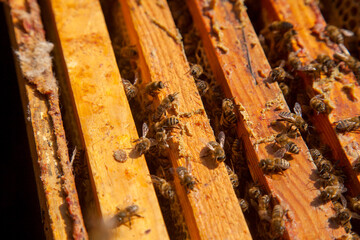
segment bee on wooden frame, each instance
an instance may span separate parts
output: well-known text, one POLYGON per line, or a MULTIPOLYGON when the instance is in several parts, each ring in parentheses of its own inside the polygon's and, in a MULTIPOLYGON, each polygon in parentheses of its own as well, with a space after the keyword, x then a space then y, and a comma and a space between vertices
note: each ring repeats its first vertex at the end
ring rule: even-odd
POLYGON ((267 173, 272 172, 281 172, 285 170, 290 168, 290 163, 286 160, 282 158, 286 152, 288 150, 284 148, 280 148, 276 153, 275 151, 275 158, 271 158, 263 159, 260 161, 259 166, 261 169, 267 173))
POLYGON ((207 151, 208 149, 207 154, 200 156, 206 158, 208 157, 216 163, 214 164, 218 164, 224 161, 226 157, 225 152, 223 148, 225 140, 225 135, 223 131, 221 131, 218 136, 218 141, 220 142, 215 141, 211 141, 207 143, 206 142, 207 151))
POLYGON ((304 132, 308 130, 308 125, 302 117, 302 113, 300 104, 296 102, 294 108, 294 112, 296 113, 286 112, 281 112, 280 111, 279 116, 281 119, 277 119, 277 121, 284 121, 290 123, 290 127, 293 126, 294 126, 302 132, 304 132))
POLYGON ((135 217, 142 218, 144 218, 142 216, 138 214, 139 210, 139 206, 134 204, 123 209, 117 208, 118 210, 116 214, 110 219, 107 225, 111 228, 115 228, 120 226, 121 225, 129 224, 129 228, 131 228, 131 219, 135 217))
POLYGON ((149 147, 156 145, 156 141, 153 139, 146 138, 147 132, 148 134, 149 129, 146 123, 144 122, 142 126, 142 137, 132 142, 136 143, 135 148, 134 146, 134 151, 140 156, 145 153, 151 148, 149 147))

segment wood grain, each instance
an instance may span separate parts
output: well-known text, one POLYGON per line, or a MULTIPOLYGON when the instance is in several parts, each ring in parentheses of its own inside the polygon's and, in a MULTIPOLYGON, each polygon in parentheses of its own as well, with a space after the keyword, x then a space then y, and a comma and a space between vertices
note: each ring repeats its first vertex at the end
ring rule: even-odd
MULTIPOLYGON (((105 224, 105 230, 109 227, 107 223, 118 211, 117 207, 124 208, 132 204, 139 205, 139 214, 143 217, 136 217, 131 220, 131 228, 123 225, 109 231, 112 238, 137 239, 169 239, 144 157, 133 159, 129 158, 125 163, 118 162, 113 158, 114 151, 121 149, 129 149, 133 147, 132 141, 138 138, 134 122, 124 90, 99 2, 94 0, 76 1, 66 1, 48 0, 45 4, 57 36, 54 40, 60 48, 61 56, 61 61, 57 62, 59 70, 64 76, 71 89, 73 100, 79 125, 85 146, 85 151, 90 173, 90 177, 100 218, 92 220, 91 225, 100 228, 102 220, 105 224)), ((93 229, 91 237, 100 239, 105 236, 93 229)))
POLYGON ((88 239, 81 213, 68 153, 63 125, 60 113, 58 90, 52 70, 52 63, 44 64, 43 59, 51 59, 49 52, 43 51, 42 46, 46 45, 45 33, 42 25, 39 7, 37 1, 29 1, 15 0, 9 2, 5 12, 8 22, 12 46, 16 53, 16 67, 21 95, 26 119, 27 128, 40 203, 44 219, 45 236, 50 239, 64 239, 73 237, 75 239, 88 239), (31 63, 25 61, 31 57, 31 63), (35 53, 43 52, 43 56, 35 53))
MULTIPOLYGON (((217 167, 200 159, 200 152, 206 147, 202 139, 209 141, 214 140, 214 135, 205 113, 179 119, 182 124, 187 124, 190 134, 177 132, 170 142, 170 158, 173 168, 180 166, 188 166, 198 181, 194 191, 187 192, 180 184, 178 178, 175 178, 175 188, 181 204, 191 239, 252 239, 223 163, 217 167)), ((153 81, 162 81, 167 83, 167 87, 155 100, 156 104, 168 94, 179 92, 178 106, 178 112, 189 112, 204 108, 194 81, 189 72, 189 65, 184 54, 170 11, 166 3, 162 1, 161 5, 156 4, 155 1, 140 1, 140 5, 134 0, 126 1, 119 1, 121 8, 113 7, 114 12, 122 11, 132 45, 136 45, 140 53, 139 65, 141 72, 143 84, 153 81)))
POLYGON ((315 182, 313 176, 315 169, 310 160, 307 147, 301 138, 297 138, 295 142, 301 149, 300 154, 291 156, 295 159, 290 162, 291 168, 283 172, 283 175, 265 175, 258 167, 259 160, 270 156, 273 152, 270 147, 272 143, 262 144, 256 146, 258 141, 277 133, 269 124, 277 118, 279 112, 274 109, 280 105, 276 104, 264 111, 266 104, 276 99, 285 107, 280 111, 290 111, 276 82, 268 86, 264 83, 271 70, 251 23, 245 11, 241 15, 241 23, 234 13, 232 4, 228 2, 217 1, 214 9, 208 7, 206 1, 187 0, 187 3, 194 20, 195 24, 201 35, 209 62, 216 79, 222 86, 227 97, 235 97, 236 104, 241 104, 240 111, 242 118, 238 125, 238 135, 243 136, 246 146, 246 153, 250 170, 254 180, 264 185, 267 189, 285 209, 289 210, 286 222, 286 231, 285 238, 290 239, 312 239, 316 238, 329 239, 340 236, 345 232, 341 229, 330 229, 328 219, 334 214, 330 204, 324 205, 320 210, 314 206, 320 204, 316 201, 319 193, 314 186, 315 182), (218 48, 219 40, 212 30, 212 24, 216 21, 222 28, 223 37, 221 43, 230 50, 225 53, 218 48))
MULTIPOLYGON (((357 100, 353 102, 341 88, 346 84, 354 85, 354 95, 359 99, 360 93, 360 86, 352 72, 343 76, 342 81, 334 81, 330 94, 330 99, 333 103, 334 109, 328 116, 323 114, 314 115, 312 121, 321 134, 322 140, 331 147, 335 159, 340 161, 340 166, 344 167, 347 173, 350 191, 351 195, 358 195, 360 192, 360 176, 355 173, 352 168, 355 161, 358 156, 360 137, 359 133, 353 132, 343 134, 334 132, 335 122, 345 119, 360 115, 360 106, 357 100)), ((305 64, 316 58, 318 54, 326 54, 332 57, 335 52, 341 52, 336 44, 330 48, 324 41, 318 41, 315 36, 311 34, 311 29, 316 23, 324 28, 327 25, 317 5, 313 3, 307 5, 302 1, 282 1, 263 0, 263 10, 267 23, 276 20, 285 20, 294 23, 294 29, 298 32, 299 46, 296 47, 303 49, 304 55, 301 59, 305 64)), ((306 86, 317 92, 311 80, 304 77, 306 86)), ((320 89, 327 86, 323 85, 320 89)))

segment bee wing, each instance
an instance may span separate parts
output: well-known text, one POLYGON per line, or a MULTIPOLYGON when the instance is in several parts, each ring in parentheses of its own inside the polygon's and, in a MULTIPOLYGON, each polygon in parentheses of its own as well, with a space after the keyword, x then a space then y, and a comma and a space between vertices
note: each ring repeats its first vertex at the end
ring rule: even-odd
POLYGON ((149 138, 150 142, 150 147, 157 145, 158 143, 155 139, 151 138, 149 138))
POLYGON ((351 31, 346 29, 340 29, 341 33, 345 36, 347 37, 351 37, 354 36, 354 32, 351 31))
POLYGON ((302 113, 301 106, 298 102, 296 102, 294 108, 294 110, 295 114, 301 117, 302 117, 302 113))
POLYGON ((279 67, 283 68, 284 67, 286 62, 284 61, 286 60, 281 60, 279 67))
POLYGON ((212 145, 208 144, 211 143, 202 138, 200 138, 200 141, 206 145, 206 147, 213 151, 215 150, 212 145))
POLYGON ((219 143, 222 148, 223 148, 225 140, 225 133, 222 131, 221 131, 218 136, 219 143))
POLYGON ((142 137, 145 137, 147 134, 149 130, 148 126, 145 121, 142 126, 142 137))
POLYGON ((344 44, 340 43, 338 45, 342 52, 347 55, 350 55, 350 53, 344 44))
POLYGON ((281 148, 274 153, 274 156, 277 158, 282 158, 288 150, 286 147, 282 147, 284 148, 281 148))

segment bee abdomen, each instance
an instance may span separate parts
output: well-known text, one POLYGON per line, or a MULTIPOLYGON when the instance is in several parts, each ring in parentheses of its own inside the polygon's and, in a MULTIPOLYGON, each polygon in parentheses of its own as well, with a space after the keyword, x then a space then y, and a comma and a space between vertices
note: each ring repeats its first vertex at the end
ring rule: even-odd
POLYGON ((233 125, 236 124, 237 120, 236 114, 234 112, 230 111, 228 112, 223 112, 223 113, 220 120, 220 124, 225 128, 229 128, 233 125))
POLYGON ((287 143, 288 148, 288 152, 295 154, 298 154, 300 150, 297 145, 293 142, 288 142, 290 143, 287 143))
POLYGON ((280 169, 285 170, 290 168, 290 164, 287 160, 283 159, 276 159, 276 164, 280 169))

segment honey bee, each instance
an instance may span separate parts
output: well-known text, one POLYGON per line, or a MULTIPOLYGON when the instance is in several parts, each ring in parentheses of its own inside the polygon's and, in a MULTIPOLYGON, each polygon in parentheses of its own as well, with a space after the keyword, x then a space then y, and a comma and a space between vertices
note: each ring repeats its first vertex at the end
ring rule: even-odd
POLYGON ((297 55, 299 51, 295 51, 297 52, 290 52, 288 55, 288 62, 291 67, 295 70, 300 70, 302 68, 302 64, 298 56, 297 55))
POLYGON ((324 172, 323 174, 320 174, 320 178, 319 181, 323 182, 324 187, 329 186, 334 186, 339 185, 344 183, 344 179, 343 181, 342 177, 336 175, 328 172, 324 172))
MULTIPOLYGON (((352 216, 352 215, 349 209, 345 208, 341 203, 336 201, 336 202, 333 203, 334 206, 333 207, 336 213, 335 217, 334 217, 337 223, 342 226, 346 226, 349 223, 352 216)), ((351 230, 351 223, 350 226, 349 231, 345 231, 348 232, 351 230)))
POLYGON ((139 155, 140 156, 149 150, 151 146, 155 145, 156 144, 154 140, 155 139, 152 139, 146 138, 147 132, 148 134, 149 129, 146 123, 143 123, 142 128, 142 137, 132 142, 136 143, 134 149, 139 155))
POLYGON ((350 37, 354 35, 354 33, 348 30, 344 29, 339 29, 338 27, 331 25, 327 25, 325 28, 326 33, 329 37, 331 41, 337 44, 344 44, 344 36, 346 37, 350 37))
POLYGON ((290 164, 287 160, 280 158, 269 158, 267 159, 262 159, 259 164, 259 167, 265 171, 267 172, 271 172, 282 171, 287 169, 290 168, 290 164))
POLYGON ((285 133, 281 133, 275 136, 275 142, 281 146, 282 147, 286 148, 288 152, 295 154, 297 154, 301 151, 300 150, 296 144, 290 140, 287 134, 285 133))
POLYGON ((279 67, 273 68, 269 75, 268 80, 269 78, 270 82, 281 82, 285 81, 286 78, 293 79, 294 79, 293 76, 286 72, 284 68, 283 67, 285 63, 286 62, 282 61, 279 67))
POLYGON ((192 65, 189 71, 191 75, 195 77, 195 78, 199 78, 201 75, 202 73, 203 75, 203 69, 201 65, 197 64, 192 64, 192 65))
POLYGON ((335 53, 334 54, 334 58, 335 58, 344 62, 345 62, 354 73, 358 80, 360 77, 360 61, 350 55, 345 55, 337 52, 335 53))
POLYGON ((312 108, 319 113, 325 113, 326 111, 326 104, 322 101, 324 100, 324 96, 322 95, 318 95, 314 96, 314 97, 310 99, 310 107, 312 108))
POLYGON ((222 104, 222 113, 220 121, 220 123, 223 127, 227 129, 229 128, 236 123, 237 119, 235 112, 234 113, 235 105, 232 99, 224 98, 222 104))
POLYGON ((180 180, 181 185, 185 186, 186 188, 187 189, 194 190, 195 186, 197 183, 196 179, 193 176, 187 168, 181 166, 181 167, 176 168, 176 171, 178 176, 180 180))
POLYGON ((283 82, 280 82, 279 84, 279 88, 280 88, 284 96, 287 97, 290 93, 290 89, 288 85, 283 82))
POLYGON ((301 108, 300 104, 296 102, 294 108, 294 112, 296 113, 286 112, 280 112, 278 116, 282 118, 277 120, 278 121, 285 121, 289 123, 290 123, 290 128, 291 126, 295 126, 302 132, 307 131, 308 129, 308 125, 302 117, 301 108))
POLYGON ((160 129, 159 128, 155 135, 155 139, 159 148, 163 149, 164 148, 168 148, 169 146, 167 142, 168 137, 167 136, 166 130, 163 128, 160 129))
POLYGON ((157 108, 153 116, 153 121, 156 122, 160 120, 163 114, 165 114, 167 109, 168 110, 171 106, 171 103, 175 101, 177 98, 178 92, 175 92, 175 93, 167 95, 162 101, 158 107, 157 108))
POLYGON ((212 160, 213 160, 218 164, 224 161, 226 157, 225 152, 223 148, 225 140, 225 135, 223 131, 221 131, 218 136, 218 138, 219 142, 215 141, 211 141, 206 144, 207 147, 209 151, 207 152, 209 152, 207 155, 201 156, 204 157, 210 156, 212 160))
POLYGON ((240 167, 245 168, 247 167, 246 157, 245 159, 244 155, 244 149, 243 142, 239 139, 235 139, 231 147, 232 153, 232 155, 233 161, 234 159, 236 163, 239 163, 240 167))
POLYGON ((335 64, 334 60, 330 58, 331 57, 325 54, 319 54, 316 59, 316 60, 321 66, 321 70, 325 72, 326 74, 330 72, 335 66, 335 64))
POLYGON ((199 92, 200 96, 204 96, 209 89, 209 85, 206 81, 200 80, 196 80, 196 85, 199 92))
POLYGON ((360 214, 360 196, 356 196, 358 197, 350 197, 348 200, 350 208, 355 212, 359 214, 360 214))
POLYGON ((175 194, 174 190, 170 183, 168 182, 164 179, 154 175, 151 175, 151 178, 154 185, 157 190, 158 188, 158 190, 162 196, 170 200, 174 198, 175 194))
POLYGON ((343 193, 347 191, 347 190, 342 184, 338 184, 340 185, 328 186, 324 188, 321 188, 320 193, 320 199, 326 202, 331 200, 336 201, 340 199, 344 206, 345 204, 346 206, 346 200, 342 194, 343 193))
POLYGON ((239 198, 239 200, 238 198, 239 204, 241 208, 243 213, 247 212, 249 210, 249 206, 248 202, 244 199, 243 198, 239 198))
POLYGON ((286 213, 286 212, 282 207, 281 205, 275 205, 273 209, 272 216, 271 220, 270 233, 273 238, 272 239, 278 238, 282 236, 285 230, 285 221, 284 217, 286 213))
POLYGON ((282 158, 286 151, 288 151, 284 148, 280 148, 275 154, 276 157, 274 158, 269 158, 260 160, 259 167, 264 170, 262 171, 269 172, 276 172, 285 170, 289 168, 290 168, 290 163, 286 160, 282 158))
POLYGON ((293 29, 293 24, 290 23, 285 21, 275 21, 271 23, 268 27, 270 31, 278 31, 284 33, 288 31, 289 30, 293 29))
POLYGON ((258 205, 257 209, 260 220, 266 220, 270 222, 271 221, 270 212, 270 196, 268 195, 263 195, 258 198, 258 205))
POLYGON ((336 121, 336 126, 335 128, 337 132, 339 132, 343 133, 357 130, 360 126, 360 116, 356 116, 356 117, 351 118, 338 121, 337 123, 336 121))
POLYGON ((142 218, 142 216, 138 214, 139 209, 138 205, 131 205, 123 209, 119 209, 118 207, 118 212, 111 218, 109 222, 109 226, 110 228, 114 228, 119 227, 119 226, 124 224, 129 223, 129 227, 131 228, 131 220, 133 217, 137 217, 142 218))
POLYGON ((249 187, 248 191, 249 197, 250 199, 255 200, 256 200, 262 195, 261 190, 258 186, 254 184, 250 184, 249 187))
MULTIPOLYGON (((325 158, 323 156, 319 150, 317 149, 310 149, 310 153, 313 159, 314 163, 315 164, 320 175, 322 175, 326 173, 330 173, 333 169, 333 166, 331 162, 325 158)), ((324 176, 326 176, 325 174, 324 176)))
POLYGON ((179 118, 175 116, 170 116, 155 124, 155 129, 168 128, 172 128, 178 125, 179 123, 179 118))
POLYGON ((230 180, 232 184, 233 188, 235 188, 239 186, 239 180, 238 176, 229 166, 225 164, 226 169, 228 173, 230 180))
POLYGON ((138 91, 137 87, 135 85, 137 80, 135 78, 135 81, 133 85, 130 81, 123 78, 122 79, 122 80, 124 87, 125 92, 128 99, 132 99, 133 98, 137 95, 138 91))
POLYGON ((145 92, 150 95, 154 97, 155 96, 159 94, 162 88, 163 90, 165 87, 164 83, 161 81, 153 81, 155 82, 151 82, 147 84, 146 84, 145 88, 145 92))

